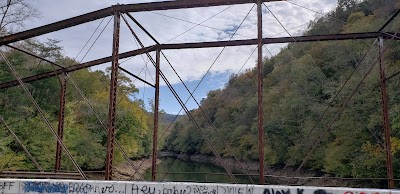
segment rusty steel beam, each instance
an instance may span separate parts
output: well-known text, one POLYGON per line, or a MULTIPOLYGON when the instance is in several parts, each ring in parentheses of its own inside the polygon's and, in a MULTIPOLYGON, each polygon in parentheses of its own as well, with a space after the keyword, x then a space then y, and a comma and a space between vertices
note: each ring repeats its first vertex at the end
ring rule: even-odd
POLYGON ((39 178, 50 179, 69 179, 82 180, 82 178, 79 173, 64 173, 44 172, 30 172, 12 171, 4 171, 0 173, 0 177, 3 178, 39 178))
POLYGON ((109 107, 108 120, 108 129, 107 148, 105 170, 105 180, 112 180, 112 168, 114 152, 114 146, 115 136, 116 122, 115 124, 116 118, 117 93, 118 79, 118 74, 119 60, 118 56, 119 56, 120 20, 120 13, 116 12, 114 18, 114 30, 113 37, 112 60, 111 72, 110 89, 109 107))
POLYGON ((61 145, 64 150, 71 161, 80 174, 82 178, 86 180, 87 178, 83 172, 79 165, 73 157, 66 146, 65 145, 60 139, 57 134, 50 122, 45 115, 43 111, 30 92, 26 86, 26 85, 21 79, 15 69, 2 51, 0 49, 0 54, 4 61, 6 63, 12 74, 18 81, 19 83, 22 87, 25 93, 43 120, 46 124, 48 128, 52 133, 57 140, 61 145))
MULTIPOLYGON (((155 37, 144 28, 132 15, 128 13, 125 14, 128 16, 141 30, 142 28, 142 31, 146 33, 156 44, 160 44, 161 43, 157 41, 155 37)), ((129 26, 128 23, 127 25, 129 26)))
MULTIPOLYGON (((386 34, 382 32, 367 32, 365 33, 357 33, 339 34, 323 35, 301 36, 290 37, 268 38, 263 38, 263 44, 277 44, 281 43, 304 42, 327 41, 340 40, 349 40, 368 39, 382 37, 386 39, 393 38, 389 36, 395 33, 388 33, 386 34)), ((159 47, 164 50, 171 49, 179 49, 202 48, 218 47, 233 46, 258 45, 258 39, 246 39, 244 40, 222 41, 203 42, 187 43, 167 44, 163 44, 159 47)))
POLYGON ((378 30, 379 32, 384 30, 400 13, 400 9, 399 9, 390 17, 392 18, 389 18, 387 22, 378 30))
MULTIPOLYGON (((291 37, 271 38, 264 38, 263 41, 264 44, 273 44, 280 43, 301 42, 326 41, 337 40, 347 40, 366 39, 383 37, 385 39, 393 38, 392 37, 394 33, 378 32, 367 32, 365 33, 360 33, 338 34, 326 35, 304 36, 291 37)), ((204 48, 215 47, 234 46, 257 45, 258 43, 257 39, 246 39, 244 40, 225 41, 205 42, 189 43, 173 44, 153 45, 148 47, 127 52, 119 54, 120 59, 126 58, 154 51, 158 48, 163 50, 174 49, 204 48)), ((22 81, 26 83, 43 79, 59 75, 63 73, 67 73, 90 67, 106 63, 112 61, 112 56, 103 58, 68 67, 64 69, 59 69, 23 78, 22 81)), ((19 85, 17 80, 6 82, 0 84, 0 89, 6 88, 19 85)), ((395 37, 394 40, 400 40, 399 38, 395 37)))
POLYGON ((391 75, 385 79, 385 81, 386 83, 392 79, 398 76, 399 74, 400 76, 400 71, 397 71, 397 72, 391 75))
POLYGON ((150 86, 154 88, 156 87, 152 84, 135 75, 127 70, 119 66, 118 69, 119 69, 131 76, 137 79, 150 86))
MULTIPOLYGON (((56 76, 65 73, 73 72, 79 70, 106 63, 111 62, 112 58, 111 56, 87 62, 67 67, 64 69, 59 69, 27 77, 26 77, 21 80, 25 83, 26 83, 56 76)), ((131 51, 119 54, 119 58, 122 59, 142 54, 156 50, 156 46, 151 46, 144 48, 131 51)), ((3 83, 0 84, 0 89, 3 89, 19 85, 18 81, 16 80, 15 80, 3 83)), ((50 62, 48 60, 44 59, 46 62, 50 62)))
POLYGON ((361 33, 355 33, 337 34, 321 35, 301 36, 274 38, 265 38, 264 40, 264 44, 275 44, 282 43, 303 42, 308 42, 325 41, 346 40, 355 40, 370 39, 375 38, 382 37, 386 39, 391 39, 393 34, 395 33, 391 33, 385 34, 382 32, 365 32, 361 33))
POLYGON ((32 56, 41 60, 49 63, 60 68, 66 68, 62 66, 51 61, 39 56, 27 51, 21 49, 13 46, 11 45, 5 45, 5 46, 16 50, 26 54, 32 56))
MULTIPOLYGON (((156 169, 157 151, 157 147, 158 119, 159 99, 159 87, 160 67, 160 54, 161 50, 157 48, 156 53, 156 61, 154 65, 156 69, 156 74, 155 87, 154 85, 155 91, 155 100, 154 117, 154 121, 153 119, 154 124, 153 133, 153 141, 151 167, 151 180, 154 181, 156 180, 156 169)), ((122 14, 122 18, 134 37, 141 47, 143 48, 144 46, 143 44, 128 22, 122 14)), ((146 53, 147 56, 152 60, 152 59, 149 53, 146 53)), ((131 19, 137 22, 133 17, 131 19)), ((144 29, 141 25, 142 30, 144 29)), ((150 37, 155 38, 151 36, 150 34, 150 37)), ((147 30, 146 33, 148 33, 147 30)), ((127 16, 130 17, 132 16, 127 16)))
POLYGON ((221 41, 217 41, 203 42, 183 43, 179 43, 163 44, 159 45, 159 48, 163 50, 178 49, 183 49, 202 48, 221 47, 240 46, 253 45, 257 45, 259 40, 255 39, 243 39, 245 40, 241 40, 221 41))
POLYGON ((390 125, 388 109, 388 97, 386 89, 386 81, 385 68, 383 60, 383 38, 379 38, 379 61, 380 67, 379 65, 381 92, 382 109, 383 117, 383 123, 385 140, 386 160, 387 176, 388 186, 389 190, 394 188, 394 179, 393 168, 392 157, 391 148, 390 129, 390 125))
MULTIPOLYGON (((113 15, 117 12, 121 13, 130 12, 143 12, 147 11, 168 10, 177 9, 206 7, 227 5, 240 4, 255 3, 256 0, 198 0, 194 1, 188 0, 179 0, 175 1, 171 1, 155 2, 134 4, 120 5, 116 5, 85 14, 50 24, 14 34, 6 36, 0 38, 0 45, 3 45, 19 41, 38 36, 52 32, 64 29, 99 19, 113 15)), ((282 1, 284 0, 262 0, 263 2, 282 1)))
MULTIPOLYGON (((58 129, 57 133, 61 141, 63 141, 64 127, 65 108, 66 98, 67 81, 67 77, 68 76, 64 75, 60 77, 60 99, 59 104, 60 104, 59 108, 58 121, 58 129)), ((61 169, 62 149, 61 145, 58 141, 57 143, 56 148, 56 155, 55 168, 55 172, 59 172, 61 169)))
POLYGON ((156 167, 157 155, 157 143, 158 139, 157 137, 158 133, 159 107, 159 91, 160 87, 159 83, 160 79, 160 54, 161 50, 158 49, 156 52, 156 61, 155 65, 156 67, 155 88, 155 92, 154 119, 153 138, 152 160, 152 167, 151 172, 152 170, 152 181, 156 180, 156 171, 157 165, 156 167))
POLYGON ((257 83, 258 105, 258 134, 259 156, 259 184, 262 185, 265 183, 265 179, 264 172, 265 174, 264 161, 264 136, 263 121, 264 117, 263 110, 263 76, 262 71, 263 73, 263 69, 262 58, 263 60, 262 51, 263 47, 262 26, 262 10, 261 8, 262 2, 259 0, 257 2, 257 16, 258 24, 257 22, 258 33, 258 37, 257 41, 258 47, 257 73, 257 83))

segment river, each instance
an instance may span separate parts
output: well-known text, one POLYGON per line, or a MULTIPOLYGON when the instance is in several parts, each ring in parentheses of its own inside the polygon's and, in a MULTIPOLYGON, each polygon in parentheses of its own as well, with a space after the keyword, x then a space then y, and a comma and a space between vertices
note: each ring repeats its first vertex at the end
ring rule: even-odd
MULTIPOLYGON (((161 157, 161 162, 157 166, 157 181, 174 181, 197 182, 207 182, 230 183, 236 182, 226 174, 226 171, 222 168, 211 164, 207 164, 190 161, 181 160, 179 159, 177 160, 173 157, 161 157), (167 175, 166 172, 170 172, 167 175)), ((236 176, 237 181, 240 183, 253 183, 248 177, 242 176, 236 176)), ((151 180, 151 169, 148 169, 145 173, 144 178, 147 180, 151 180)), ((259 181, 253 177, 254 182, 259 181)))

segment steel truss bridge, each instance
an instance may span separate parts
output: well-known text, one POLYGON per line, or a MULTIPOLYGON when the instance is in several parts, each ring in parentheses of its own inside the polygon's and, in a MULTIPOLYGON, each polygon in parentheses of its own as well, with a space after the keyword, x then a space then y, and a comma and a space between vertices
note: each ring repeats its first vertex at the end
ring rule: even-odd
MULTIPOLYGON (((138 169, 129 158, 115 139, 115 132, 116 126, 115 122, 117 105, 116 100, 118 80, 117 72, 120 70, 138 79, 155 88, 155 103, 152 160, 152 178, 154 182, 156 175, 157 142, 160 78, 165 82, 184 110, 199 130, 217 158, 221 161, 228 175, 236 180, 234 175, 224 162, 221 157, 195 120, 176 91, 169 82, 167 77, 160 69, 160 60, 163 54, 162 50, 168 50, 239 46, 248 45, 257 45, 258 60, 257 64, 258 112, 259 176, 259 183, 264 185, 265 177, 271 176, 264 172, 263 101, 262 91, 263 87, 262 69, 263 47, 270 44, 324 41, 356 40, 373 39, 379 40, 380 54, 374 64, 380 64, 381 93, 384 131, 387 162, 387 179, 389 188, 394 188, 392 157, 390 147, 390 134, 388 108, 388 99, 386 91, 386 80, 398 74, 386 77, 383 64, 383 55, 387 47, 383 45, 383 40, 399 40, 398 32, 387 32, 383 30, 399 14, 400 10, 395 13, 381 28, 374 32, 336 34, 301 36, 291 36, 288 30, 289 37, 263 38, 262 33, 262 6, 267 7, 268 2, 284 1, 282 0, 178 0, 170 1, 122 5, 117 5, 39 27, 14 34, 0 37, 0 45, 14 49, 52 64, 57 69, 27 77, 20 77, 3 52, 0 53, 16 80, 0 83, 0 89, 4 89, 17 86, 21 86, 53 134, 57 141, 55 173, 2 172, 0 177, 45 177, 56 178, 61 175, 68 178, 76 178, 87 179, 85 173, 73 157, 63 142, 64 112, 66 88, 67 83, 71 83, 91 107, 90 103, 68 73, 106 63, 111 62, 111 75, 108 120, 106 124, 96 115, 99 121, 108 132, 105 175, 105 180, 112 180, 113 169, 114 146, 121 150, 125 158, 137 173, 138 169), (223 41, 198 42, 171 44, 162 44, 129 13, 208 7, 230 5, 237 5, 239 4, 254 4, 257 8, 257 30, 258 37, 254 39, 247 39, 223 41), (11 45, 13 43, 86 23, 113 15, 114 21, 113 43, 111 55, 94 60, 66 67, 32 53, 11 45), (57 130, 53 128, 39 106, 26 87, 28 83, 48 78, 58 76, 61 80, 59 121, 57 130), (119 60, 144 54, 147 56, 155 68, 155 83, 149 83, 136 75, 119 66, 119 60), (120 29, 121 17, 126 24, 141 48, 123 53, 119 53, 120 29), (61 168, 61 152, 65 152, 76 168, 77 173, 57 173, 61 168), (145 47, 128 22, 130 20, 154 41, 154 45, 145 47), (155 58, 148 53, 156 52, 155 58)), ((297 170, 300 170, 320 142, 316 142, 297 170)), ((14 133, 15 139, 19 142, 35 164, 38 164, 29 152, 14 133)), ((349 101, 359 87, 360 83, 348 99, 349 101)), ((2 118, 1 119, 7 128, 12 131, 2 118)), ((344 105, 336 116, 344 109, 344 105)), ((8 185, 0 185, 0 189, 8 185)), ((192 93, 188 90, 193 97, 192 93)))

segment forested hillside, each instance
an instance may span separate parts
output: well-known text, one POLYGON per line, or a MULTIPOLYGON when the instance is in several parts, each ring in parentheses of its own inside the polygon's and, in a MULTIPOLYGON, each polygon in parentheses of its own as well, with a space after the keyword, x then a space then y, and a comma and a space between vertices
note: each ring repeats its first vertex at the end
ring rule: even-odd
MULTIPOLYGON (((342 177, 386 177, 384 142, 379 68, 379 64, 374 64, 379 54, 377 40, 349 40, 307 43, 292 43, 283 48, 278 55, 263 60, 264 70, 263 74, 264 80, 263 96, 264 101, 265 159, 269 167, 277 167, 286 165, 297 168, 313 145, 320 139, 321 143, 313 153, 304 168, 320 171, 342 177), (344 110, 335 121, 335 116, 340 110, 342 105, 361 81, 361 86, 346 105, 344 110), (328 130, 328 134, 320 138, 324 130, 328 130), (369 52, 361 64, 357 63, 369 52), (362 77, 369 73, 363 82, 362 77)), ((229 82, 223 89, 211 91, 201 104, 212 124, 208 120, 199 109, 193 110, 192 114, 220 153, 225 157, 229 157, 233 154, 245 161, 258 161, 258 151, 256 69, 248 69, 247 71, 230 76, 229 82), (225 146, 211 125, 216 127, 231 147, 233 153, 225 146)), ((310 35, 357 32, 376 31, 400 8, 400 3, 395 0, 367 0, 358 4, 355 0, 339 0, 338 7, 326 15, 318 18, 311 24, 305 34, 310 35)), ((177 152, 212 155, 210 147, 188 117, 183 117, 177 122, 166 140, 164 149, 177 152)), ((399 158, 400 154, 400 81, 398 77, 388 80, 389 109, 392 147, 396 177, 400 172, 399 158)), ((384 55, 387 76, 400 70, 400 42, 385 40, 384 44, 388 47, 384 55)), ((393 32, 399 31, 400 17, 383 30, 393 32)))
MULTIPOLYGON (((64 138, 66 145, 83 170, 103 169, 105 161, 107 135, 106 130, 98 121, 95 115, 86 102, 79 94, 69 79, 67 86, 64 138)), ((55 158, 56 140, 20 86, 0 90, 0 111, 1 115, 38 162, 44 170, 54 170, 55 158)), ((149 154, 151 139, 151 131, 148 126, 148 117, 142 101, 132 101, 128 96, 138 91, 128 77, 120 73, 119 80, 117 104, 117 129, 116 138, 131 159, 140 158, 149 154)), ((109 95, 109 85, 110 79, 109 72, 95 71, 85 69, 70 74, 72 78, 88 99, 102 121, 107 124, 107 119, 109 95)), ((59 106, 59 99, 60 83, 57 77, 45 79, 26 84, 35 99, 44 111, 46 116, 50 121, 54 129, 57 129, 59 106)), ((20 146, 15 141, 5 126, 1 122, 0 141, 0 170, 37 170, 20 146)), ((17 71, 19 76, 23 77, 54 70, 50 64, 14 50, 6 50, 7 57, 17 71)), ((22 42, 17 46, 65 66, 75 65, 77 62, 62 55, 62 49, 57 45, 57 41, 51 40, 45 43, 34 41, 22 42)), ((10 72, 8 66, 1 59, 0 64, 0 83, 15 79, 10 72)), ((73 170, 72 164, 63 151, 62 170, 73 170)), ((117 164, 123 161, 122 154, 116 149, 115 161, 117 164)))

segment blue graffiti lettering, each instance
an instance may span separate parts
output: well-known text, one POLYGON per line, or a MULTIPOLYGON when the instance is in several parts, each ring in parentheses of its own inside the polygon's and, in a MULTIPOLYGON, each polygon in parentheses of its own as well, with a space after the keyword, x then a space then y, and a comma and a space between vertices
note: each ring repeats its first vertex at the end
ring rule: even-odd
POLYGON ((38 182, 25 182, 23 188, 24 192, 28 193, 29 192, 48 193, 60 193, 67 194, 68 189, 68 185, 61 183, 56 183, 38 182))

